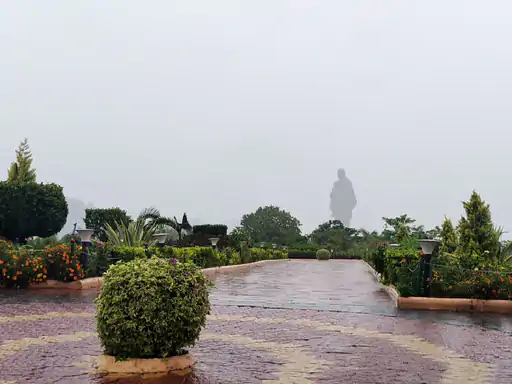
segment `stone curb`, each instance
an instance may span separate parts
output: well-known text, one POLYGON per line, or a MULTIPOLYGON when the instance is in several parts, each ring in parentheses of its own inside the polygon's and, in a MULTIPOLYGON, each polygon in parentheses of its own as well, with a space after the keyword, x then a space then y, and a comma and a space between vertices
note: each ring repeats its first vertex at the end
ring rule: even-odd
POLYGON ((512 301, 500 300, 467 299, 459 298, 437 298, 415 297, 398 297, 398 308, 403 309, 425 310, 438 311, 472 312, 487 313, 512 314, 512 301))
MULTIPOLYGON (((28 289, 34 290, 43 289, 56 289, 77 291, 81 290, 100 289, 104 278, 100 277, 95 277, 93 278, 87 278, 82 280, 70 282, 62 282, 51 280, 49 280, 44 283, 29 285, 28 289)), ((251 263, 233 265, 227 266, 209 268, 201 269, 207 278, 211 279, 220 274, 244 271, 267 264, 273 263, 284 262, 288 261, 288 259, 281 259, 277 260, 264 260, 251 263)))
POLYGON ((394 286, 385 285, 381 283, 380 282, 380 274, 369 264, 365 261, 364 260, 360 260, 369 270, 372 274, 376 280, 376 281, 380 283, 383 288, 395 303, 395 307, 398 307, 399 295, 394 286))

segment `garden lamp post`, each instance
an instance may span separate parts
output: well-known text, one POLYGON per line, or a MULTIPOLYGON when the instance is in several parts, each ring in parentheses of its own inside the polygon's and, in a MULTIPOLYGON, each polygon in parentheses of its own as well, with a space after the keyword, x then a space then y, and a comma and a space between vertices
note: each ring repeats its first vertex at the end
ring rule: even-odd
POLYGON ((158 233, 151 236, 157 241, 157 245, 162 248, 165 244, 167 239, 168 234, 166 233, 158 233))
POLYGON ((260 248, 264 248, 265 244, 264 242, 260 242, 260 248))
POLYGON ((272 244, 272 248, 275 249, 277 248, 277 244, 272 244))
POLYGON ((217 242, 218 244, 219 238, 217 237, 211 237, 213 238, 209 238, 209 240, 213 249, 215 249, 217 246, 217 242))
POLYGON ((440 241, 436 240, 428 239, 421 239, 419 241, 422 251, 423 256, 420 261, 420 276, 422 283, 420 287, 422 295, 428 298, 430 295, 430 291, 432 275, 432 255, 438 246, 440 245, 440 241))
POLYGON ((84 270, 86 270, 88 263, 88 249, 91 244, 92 237, 94 233, 94 229, 80 229, 76 230, 76 231, 79 235, 82 247, 82 251, 80 255, 80 262, 84 270))

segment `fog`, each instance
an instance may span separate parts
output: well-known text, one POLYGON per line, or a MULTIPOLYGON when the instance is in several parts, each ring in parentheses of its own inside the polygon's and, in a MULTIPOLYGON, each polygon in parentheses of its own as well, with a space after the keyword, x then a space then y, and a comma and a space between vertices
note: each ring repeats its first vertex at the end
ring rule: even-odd
POLYGON ((219 1, 49 0, 6 1, 0 14, 0 165, 0 177, 5 177, 16 146, 25 136, 29 139, 39 180, 63 184, 67 196, 101 207, 120 206, 134 215, 147 206, 157 206, 164 214, 178 217, 184 212, 201 222, 237 224, 241 215, 264 205, 277 205, 297 215, 307 232, 330 217, 329 196, 339 168, 344 168, 354 187, 358 203, 352 215, 351 226, 382 229, 382 217, 406 213, 428 227, 440 224, 445 214, 456 221, 462 212, 462 202, 475 188, 491 206, 494 221, 512 231, 511 181, 507 177, 512 154, 508 149, 512 119, 511 100, 512 85, 510 48, 512 2, 504 1, 451 0, 407 0, 311 1, 299 0, 219 1))

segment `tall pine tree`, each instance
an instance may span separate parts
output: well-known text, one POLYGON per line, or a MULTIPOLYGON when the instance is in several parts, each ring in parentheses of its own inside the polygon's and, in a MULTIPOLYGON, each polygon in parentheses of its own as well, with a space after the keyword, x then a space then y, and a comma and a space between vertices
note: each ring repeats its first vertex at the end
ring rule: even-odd
POLYGON ((25 138, 20 144, 16 152, 16 161, 12 163, 8 171, 8 182, 36 182, 36 173, 35 169, 32 169, 32 155, 28 143, 28 139, 25 138))
POLYGON ((474 190, 468 202, 463 202, 466 217, 461 217, 457 229, 459 237, 459 245, 457 252, 462 266, 468 268, 473 268, 485 261, 496 255, 499 250, 499 243, 496 238, 489 205, 482 200, 478 193, 477 194, 474 190))
POLYGON ((458 241, 457 234, 452 222, 449 218, 445 217, 445 218, 442 224, 441 231, 440 236, 441 234, 441 241, 440 254, 452 254, 457 250, 458 241))

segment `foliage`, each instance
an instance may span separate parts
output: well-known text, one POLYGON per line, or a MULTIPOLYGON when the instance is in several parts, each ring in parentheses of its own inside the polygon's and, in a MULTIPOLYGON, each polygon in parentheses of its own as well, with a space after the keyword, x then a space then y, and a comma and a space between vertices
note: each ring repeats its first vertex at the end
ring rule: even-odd
POLYGON ((35 237, 29 240, 28 240, 26 245, 33 249, 42 249, 48 246, 52 246, 60 243, 59 238, 58 240, 57 235, 52 235, 54 236, 47 237, 41 238, 43 237, 35 237))
POLYGON ((20 144, 16 152, 16 162, 11 163, 10 167, 8 171, 8 176, 7 181, 10 182, 20 182, 18 183, 36 182, 36 170, 32 168, 32 163, 33 161, 32 154, 29 147, 27 138, 25 138, 20 144))
POLYGON ((104 229, 104 233, 109 243, 114 246, 138 247, 142 247, 147 244, 153 245, 156 241, 152 238, 156 231, 156 227, 147 227, 145 222, 142 220, 136 220, 128 223, 122 221, 120 222, 115 222, 113 226, 107 223, 104 229))
POLYGON ((228 242, 229 246, 234 247, 239 247, 241 242, 251 242, 251 239, 249 233, 244 228, 240 227, 236 227, 232 229, 232 230, 229 234, 228 242))
POLYGON ((16 285, 22 287, 26 287, 30 283, 37 283, 44 282, 47 278, 47 271, 44 258, 39 254, 33 252, 29 249, 16 249, 8 242, 0 240, 0 281, 4 281, 7 287, 16 285))
POLYGON ((445 253, 453 254, 457 248, 458 242, 457 234, 451 220, 448 218, 446 216, 442 224, 440 236, 441 238, 441 242, 440 253, 444 254, 445 253))
POLYGON ((129 358, 162 358, 184 354, 184 348, 194 345, 206 323, 206 318, 210 311, 210 306, 208 288, 210 284, 200 270, 191 263, 174 262, 156 258, 139 259, 126 263, 112 265, 104 276, 104 282, 99 296, 96 301, 97 305, 97 328, 99 337, 106 354, 122 359, 129 358))
POLYGON ((331 254, 329 250, 325 249, 319 249, 316 253, 316 258, 319 260, 329 260, 331 256, 331 254))
POLYGON ((247 242, 242 241, 240 244, 240 262, 242 263, 246 263, 250 262, 251 257, 251 253, 249 243, 247 242))
MULTIPOLYGON (((144 232, 151 233, 151 234, 158 233, 168 233, 170 237, 172 233, 177 234, 179 238, 181 231, 182 227, 175 218, 173 219, 162 215, 157 208, 151 207, 143 210, 139 215, 136 221, 140 221, 143 222, 144 228, 144 232)), ((184 216, 185 221, 187 216, 184 216)))
POLYGON ((184 234, 186 235, 191 233, 192 231, 192 227, 189 222, 186 213, 184 213, 182 218, 181 223, 174 217, 174 222, 176 223, 176 227, 175 228, 178 234, 178 240, 182 240, 182 235, 184 234))
POLYGON ((107 225, 114 226, 118 223, 123 223, 127 224, 132 220, 125 210, 123 210, 118 207, 108 208, 103 209, 97 208, 91 208, 85 209, 85 216, 84 221, 86 228, 94 230, 95 237, 104 242, 108 239, 107 235, 105 233, 105 229, 107 225))
POLYGON ((286 259, 288 256, 286 252, 282 250, 275 249, 251 248, 250 251, 250 257, 249 262, 253 262, 265 260, 271 260, 286 259))
POLYGON ((385 266, 382 277, 384 281, 394 285, 401 296, 418 296, 419 290, 420 279, 418 264, 422 256, 421 251, 414 248, 402 247, 394 247, 390 248, 386 248, 384 252, 385 266))
MULTIPOLYGON (((490 255, 489 257, 495 256, 499 249, 499 239, 497 239, 494 225, 491 219, 491 215, 489 205, 488 206, 474 190, 468 202, 463 202, 466 217, 461 217, 457 228, 459 239, 459 245, 457 249, 457 253, 462 267, 468 269, 472 269, 479 266, 483 262, 482 255, 490 255)), ((483 259, 487 259, 488 257, 483 257, 483 259)))
POLYGON ((276 206, 267 206, 263 207, 259 207, 255 212, 244 215, 241 220, 241 227, 245 229, 254 243, 265 242, 270 243, 274 243, 282 245, 290 245, 296 242, 301 238, 300 221, 288 212, 276 206))
POLYGON ((322 224, 316 229, 312 233, 310 238, 313 243, 332 249, 341 253, 344 253, 355 246, 359 239, 359 231, 356 229, 344 226, 340 220, 331 220, 322 224))
POLYGON ((63 193, 62 187, 55 184, 21 183, 0 182, 0 236, 11 241, 19 241, 23 242, 27 238, 35 236, 42 237, 49 237, 59 232, 65 224, 68 213, 68 208, 66 200, 63 193))
POLYGON ((221 236, 225 236, 227 233, 227 226, 223 224, 207 224, 203 225, 197 225, 193 226, 193 234, 196 235, 200 235, 198 234, 205 235, 215 237, 221 236))
POLYGON ((386 217, 381 218, 385 221, 384 229, 382 233, 383 238, 391 243, 401 243, 404 238, 409 237, 419 239, 432 239, 439 236, 440 228, 436 227, 430 230, 425 230, 424 225, 413 225, 416 223, 416 219, 411 218, 406 214, 401 214, 403 215, 392 218, 386 217))
POLYGON ((68 282, 80 280, 85 277, 85 272, 80 263, 80 258, 79 256, 82 250, 78 245, 74 251, 70 245, 62 244, 61 245, 49 246, 44 249, 44 257, 47 264, 48 274, 48 278, 68 282))

